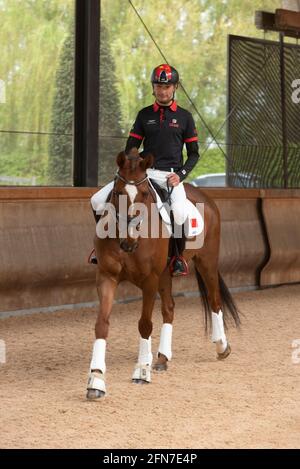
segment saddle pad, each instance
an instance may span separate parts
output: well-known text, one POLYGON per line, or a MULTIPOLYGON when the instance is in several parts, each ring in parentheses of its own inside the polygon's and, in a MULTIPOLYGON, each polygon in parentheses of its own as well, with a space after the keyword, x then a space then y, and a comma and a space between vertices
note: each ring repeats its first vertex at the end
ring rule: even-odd
POLYGON ((199 211, 197 208, 190 200, 186 199, 186 211, 188 215, 186 220, 185 223, 185 233, 187 237, 191 237, 199 235, 203 231, 204 227, 204 221, 203 216, 199 211))
MULTIPOLYGON (((204 222, 203 217, 199 211, 196 207, 190 200, 186 199, 186 208, 187 218, 185 222, 185 233, 186 237, 193 237, 199 235, 203 230, 204 226, 204 222)), ((172 234, 171 221, 170 216, 168 211, 169 207, 167 204, 163 204, 160 197, 155 188, 151 183, 151 181, 149 181, 152 188, 155 193, 157 202, 156 202, 158 210, 163 220, 166 224, 170 235, 172 234)))

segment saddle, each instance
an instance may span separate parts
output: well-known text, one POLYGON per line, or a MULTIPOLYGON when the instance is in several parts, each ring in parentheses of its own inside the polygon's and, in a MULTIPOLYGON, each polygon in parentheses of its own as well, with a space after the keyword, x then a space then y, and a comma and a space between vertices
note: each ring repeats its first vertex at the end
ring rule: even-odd
MULTIPOLYGON (((202 216, 194 204, 188 199, 186 199, 186 210, 188 215, 186 221, 181 227, 175 224, 173 214, 170 208, 170 194, 152 179, 149 178, 150 185, 156 196, 156 203, 160 216, 165 223, 170 235, 171 239, 176 239, 181 241, 187 237, 193 237, 199 235, 203 231, 204 223, 202 216), (180 235, 175 238, 171 235, 175 233, 180 235)), ((107 196, 106 202, 110 201, 111 191, 107 196)), ((101 216, 97 215, 98 221, 101 216)))
POLYGON ((169 203, 169 201, 170 195, 169 195, 167 190, 164 189, 157 183, 152 179, 149 178, 149 180, 152 186, 155 190, 155 191, 159 196, 163 204, 168 203, 169 203))
POLYGON ((185 250, 186 241, 187 237, 185 236, 192 237, 197 235, 202 232, 204 225, 203 219, 200 213, 190 200, 186 199, 186 207, 188 215, 184 225, 177 225, 175 222, 173 213, 170 209, 171 200, 170 199, 171 191, 170 193, 159 185, 153 179, 149 178, 150 184, 156 195, 158 209, 163 219, 171 228, 169 231, 170 235, 168 262, 176 258, 181 257, 181 253, 185 250), (163 206, 164 210, 167 215, 167 219, 162 213, 161 206, 163 206))

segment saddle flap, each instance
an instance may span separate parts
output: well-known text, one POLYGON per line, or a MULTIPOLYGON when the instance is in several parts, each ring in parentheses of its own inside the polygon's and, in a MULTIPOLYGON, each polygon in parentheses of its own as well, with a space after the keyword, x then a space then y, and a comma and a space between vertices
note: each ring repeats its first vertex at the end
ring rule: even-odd
MULTIPOLYGON (((196 207, 190 200, 186 199, 186 211, 187 217, 184 226, 184 232, 186 237, 193 237, 198 235, 203 232, 204 226, 204 221, 203 216, 196 207)), ((156 188, 151 179, 149 182, 156 196, 156 202, 158 210, 163 220, 166 224, 170 235, 172 234, 172 224, 169 211, 170 211, 170 207, 167 203, 163 203, 159 194, 156 188)))
POLYGON ((151 185, 152 187, 159 196, 162 202, 165 203, 168 201, 168 192, 152 179, 150 177, 149 180, 151 183, 151 185))
POLYGON ((191 237, 199 235, 203 231, 204 227, 204 223, 203 214, 201 214, 197 208, 190 200, 186 199, 186 208, 187 218, 185 222, 185 233, 187 237, 191 237))

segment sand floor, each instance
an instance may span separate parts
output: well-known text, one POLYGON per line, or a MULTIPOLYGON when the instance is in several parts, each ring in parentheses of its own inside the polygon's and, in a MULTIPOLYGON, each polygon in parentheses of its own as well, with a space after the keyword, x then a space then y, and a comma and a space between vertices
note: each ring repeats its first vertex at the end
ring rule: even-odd
MULTIPOLYGON (((300 448, 300 363, 297 364, 297 350, 292 348, 293 341, 300 338, 300 284, 259 291, 238 293, 233 296, 245 316, 241 333, 231 328, 228 333, 233 353, 223 363, 215 360, 215 347, 204 334, 202 312, 199 298, 176 298, 176 311, 174 327, 173 358, 166 373, 152 373, 152 384, 142 386, 130 383, 138 348, 137 325, 141 303, 119 304, 113 307, 107 353, 107 397, 96 402, 89 402, 85 399, 87 376, 94 336, 96 309, 69 310, 0 320, 0 339, 6 344, 6 364, 0 364, 0 448, 293 448, 300 448)), ((152 341, 155 352, 158 344, 161 324, 160 305, 157 300, 153 317, 154 327, 152 341)))

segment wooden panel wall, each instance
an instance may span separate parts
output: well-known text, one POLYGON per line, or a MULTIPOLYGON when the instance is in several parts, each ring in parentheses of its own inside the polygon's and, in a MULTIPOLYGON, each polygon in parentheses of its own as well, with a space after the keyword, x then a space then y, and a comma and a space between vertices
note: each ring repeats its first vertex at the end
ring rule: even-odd
MULTIPOLYGON (((96 189, 87 188, 0 188, 0 313, 10 311, 84 302, 97 301, 95 285, 95 267, 87 264, 87 256, 92 248, 95 227, 89 200, 96 189)), ((249 287, 294 282, 300 282, 300 190, 290 191, 269 191, 230 189, 206 189, 205 192, 215 200, 221 212, 222 226, 220 270, 229 287, 249 287)), ((174 279, 174 292, 197 291, 197 284, 192 274, 187 278, 174 279)), ((117 299, 140 296, 140 290, 124 282, 118 289, 117 299)))

